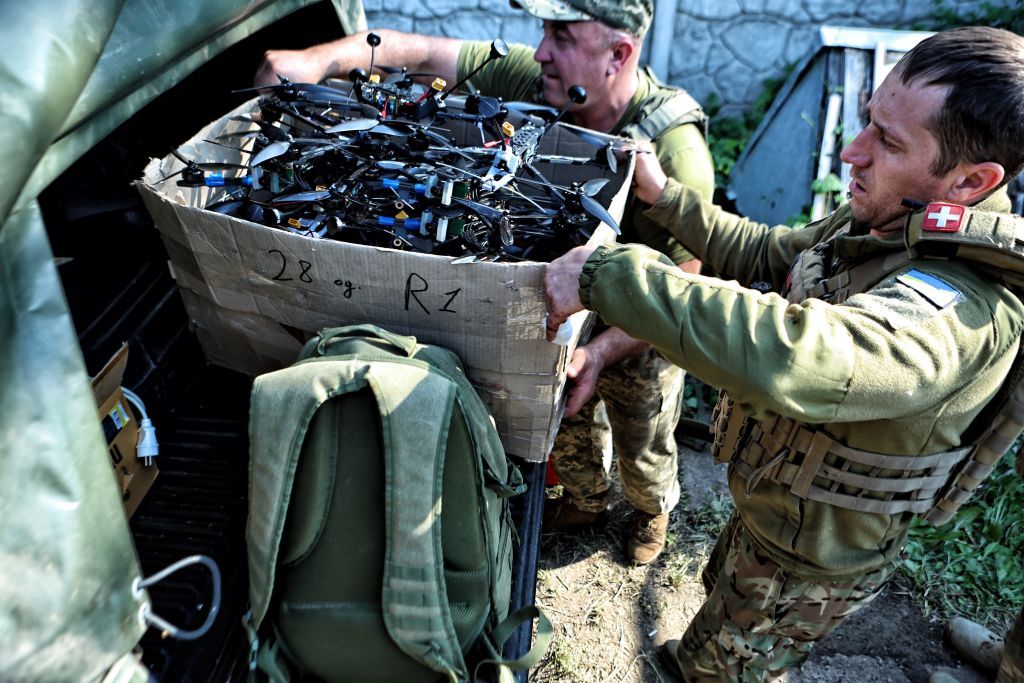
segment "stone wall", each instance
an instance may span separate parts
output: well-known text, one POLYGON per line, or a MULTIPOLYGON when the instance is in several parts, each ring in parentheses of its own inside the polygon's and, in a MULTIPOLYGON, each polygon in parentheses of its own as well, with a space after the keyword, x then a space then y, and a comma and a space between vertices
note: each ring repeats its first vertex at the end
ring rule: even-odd
MULTIPOLYGON (((935 0, 659 0, 659 19, 667 8, 670 19, 674 13, 673 32, 663 32, 667 40, 657 43, 651 62, 661 66, 661 77, 688 90, 703 102, 713 93, 717 94, 724 114, 735 114, 745 109, 759 95, 764 80, 784 73, 786 65, 801 59, 811 47, 822 24, 903 29, 927 17, 935 8, 935 0)), ((540 22, 512 8, 502 0, 363 0, 369 26, 464 38, 490 40, 499 36, 507 41, 536 44, 540 36, 540 22)), ((945 0, 945 6, 954 6, 962 13, 974 12, 985 0, 945 0)), ((990 5, 1011 6, 1018 0, 987 0, 990 5)), ((648 42, 657 34, 653 29, 648 42)))

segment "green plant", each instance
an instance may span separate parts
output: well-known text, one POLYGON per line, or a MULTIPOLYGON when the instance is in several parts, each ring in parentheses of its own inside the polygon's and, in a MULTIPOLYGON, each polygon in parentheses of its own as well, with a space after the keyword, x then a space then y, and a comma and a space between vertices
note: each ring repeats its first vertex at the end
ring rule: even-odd
POLYGON ((822 178, 814 180, 811 185, 811 189, 814 194, 826 194, 830 202, 833 194, 843 191, 842 181, 833 173, 830 173, 822 178))
POLYGON ((718 392, 712 387, 703 383, 692 375, 688 374, 685 379, 683 390, 683 416, 706 421, 708 419, 709 407, 714 405, 717 400, 718 392))
POLYGON ((961 508, 951 522, 938 528, 917 519, 913 525, 905 551, 901 571, 910 581, 913 590, 927 611, 935 611, 945 617, 960 614, 986 625, 1001 634, 1024 601, 1024 481, 1014 472, 1013 463, 1019 442, 1003 459, 991 477, 969 503, 961 508))
POLYGON ((710 118, 708 142, 714 161, 717 188, 722 189, 726 188, 735 162, 743 150, 749 138, 758 127, 792 69, 796 65, 790 64, 780 76, 763 81, 764 88, 746 112, 739 116, 717 116, 721 109, 721 101, 717 93, 711 92, 705 104, 705 110, 710 118))
POLYGON ((957 3, 951 0, 933 0, 934 8, 932 15, 926 20, 914 25, 914 28, 936 31, 971 25, 988 26, 1007 29, 1020 34, 1024 33, 1024 0, 1018 0, 1011 6, 999 5, 987 2, 980 3, 978 7, 965 12, 957 3))

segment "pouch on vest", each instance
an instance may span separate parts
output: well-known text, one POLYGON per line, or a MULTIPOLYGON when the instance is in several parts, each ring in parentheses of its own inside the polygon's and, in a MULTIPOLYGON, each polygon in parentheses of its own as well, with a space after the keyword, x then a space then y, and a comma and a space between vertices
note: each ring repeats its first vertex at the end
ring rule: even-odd
POLYGON ((697 125, 704 137, 708 134, 708 118, 697 101, 685 91, 666 85, 659 80, 649 66, 644 69, 656 90, 637 114, 636 121, 624 127, 619 134, 624 137, 638 139, 655 140, 667 131, 679 126, 691 123, 697 125))
POLYGON ((914 256, 926 258, 941 258, 963 260, 979 266, 1009 285, 1020 287, 1024 284, 1024 218, 1015 215, 980 210, 948 203, 933 203, 909 215, 904 235, 907 248, 914 256))
MULTIPOLYGON (((507 679, 508 665, 521 668, 537 663, 539 650, 517 663, 502 662, 497 653, 518 622, 538 616, 534 607, 507 620, 511 586, 512 527, 507 498, 524 490, 518 470, 508 462, 491 418, 453 353, 368 325, 326 329, 305 346, 294 366, 258 377, 253 384, 250 418, 250 512, 247 533, 253 629, 274 641, 263 645, 283 654, 280 658, 261 651, 259 661, 278 662, 262 669, 285 678, 278 661, 327 681, 467 681, 476 676, 470 665, 486 659, 507 679)), ((551 626, 543 619, 535 650, 545 647, 551 626)))

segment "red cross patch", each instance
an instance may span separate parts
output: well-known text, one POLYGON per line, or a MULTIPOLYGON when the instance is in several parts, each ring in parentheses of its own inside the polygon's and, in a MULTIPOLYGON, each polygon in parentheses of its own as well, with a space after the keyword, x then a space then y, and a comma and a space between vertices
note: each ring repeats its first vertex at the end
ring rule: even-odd
POLYGON ((965 210, 964 206, 942 203, 931 203, 926 207, 922 224, 922 229, 926 231, 955 232, 960 229, 965 210))

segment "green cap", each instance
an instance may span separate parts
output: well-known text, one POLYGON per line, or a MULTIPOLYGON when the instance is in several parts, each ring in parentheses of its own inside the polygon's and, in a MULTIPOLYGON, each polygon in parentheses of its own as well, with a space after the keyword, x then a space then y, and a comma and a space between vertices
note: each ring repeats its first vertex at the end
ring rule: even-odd
POLYGON ((511 7, 523 9, 530 14, 543 20, 574 22, 572 21, 598 21, 612 28, 620 29, 635 35, 642 35, 650 25, 653 12, 653 0, 510 0, 511 7))

